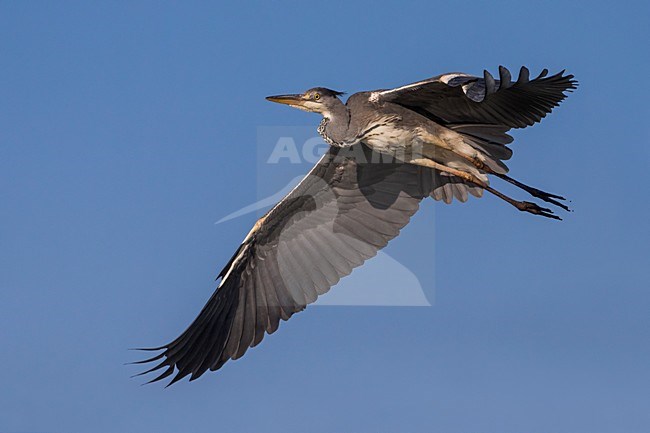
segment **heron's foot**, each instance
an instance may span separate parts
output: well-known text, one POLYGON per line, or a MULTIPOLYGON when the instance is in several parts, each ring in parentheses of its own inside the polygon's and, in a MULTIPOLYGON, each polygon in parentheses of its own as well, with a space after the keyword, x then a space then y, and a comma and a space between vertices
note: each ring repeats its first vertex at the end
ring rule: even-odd
POLYGON ((555 215, 551 209, 541 207, 534 203, 525 201, 515 202, 514 204, 519 210, 546 217, 558 220, 562 220, 559 216, 555 215))
POLYGON ((571 211, 568 206, 557 200, 567 200, 562 196, 546 192, 541 190, 524 184, 504 174, 495 173, 496 176, 522 189, 532 195, 532 196, 562 208, 567 211, 571 211))
POLYGON ((546 192, 533 187, 529 187, 527 191, 534 197, 538 198, 544 201, 555 205, 564 209, 565 210, 570 212, 569 207, 563 203, 562 203, 557 200, 566 200, 564 197, 546 192))

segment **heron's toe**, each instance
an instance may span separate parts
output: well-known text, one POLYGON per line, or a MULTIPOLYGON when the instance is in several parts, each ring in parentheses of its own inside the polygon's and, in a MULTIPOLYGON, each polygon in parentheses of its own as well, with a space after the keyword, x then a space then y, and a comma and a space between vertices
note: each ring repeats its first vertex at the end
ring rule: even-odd
POLYGON ((517 204, 516 206, 519 210, 531 213, 536 215, 540 215, 545 217, 560 220, 562 219, 559 216, 555 215, 551 209, 542 207, 532 202, 522 201, 517 204))

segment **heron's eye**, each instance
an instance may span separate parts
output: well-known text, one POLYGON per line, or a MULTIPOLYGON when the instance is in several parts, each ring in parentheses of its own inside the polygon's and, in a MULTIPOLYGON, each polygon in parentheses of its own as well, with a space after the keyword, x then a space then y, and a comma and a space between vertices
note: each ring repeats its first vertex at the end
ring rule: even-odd
POLYGON ((313 96, 313 99, 317 101, 321 98, 320 94, 319 93, 315 93, 313 96))

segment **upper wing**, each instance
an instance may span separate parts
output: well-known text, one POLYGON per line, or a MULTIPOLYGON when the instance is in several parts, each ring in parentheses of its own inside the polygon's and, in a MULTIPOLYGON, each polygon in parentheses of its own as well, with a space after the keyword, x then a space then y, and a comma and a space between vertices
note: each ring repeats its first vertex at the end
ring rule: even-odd
POLYGON ((484 77, 480 78, 462 73, 449 73, 397 88, 373 92, 373 96, 376 100, 395 103, 418 112, 441 124, 471 123, 501 125, 513 128, 521 128, 537 123, 566 97, 565 92, 577 88, 577 83, 572 75, 563 75, 564 71, 546 78, 548 72, 545 68, 536 79, 530 80, 528 68, 522 67, 517 82, 512 82, 510 73, 505 67, 499 66, 499 80, 494 79, 488 71, 484 71, 484 77))
POLYGON ((280 319, 285 320, 300 311, 379 250, 398 234, 418 208, 420 201, 434 190, 435 175, 430 169, 396 162, 386 163, 362 143, 347 149, 331 148, 297 187, 256 224, 222 272, 219 286, 192 324, 174 341, 152 350, 164 350, 160 354, 141 363, 163 359, 160 363, 143 374, 160 369, 165 369, 153 382, 162 379, 179 370, 170 384, 188 375, 194 380, 208 370, 218 370, 227 360, 240 358, 249 347, 257 345, 266 333, 277 331, 280 319))

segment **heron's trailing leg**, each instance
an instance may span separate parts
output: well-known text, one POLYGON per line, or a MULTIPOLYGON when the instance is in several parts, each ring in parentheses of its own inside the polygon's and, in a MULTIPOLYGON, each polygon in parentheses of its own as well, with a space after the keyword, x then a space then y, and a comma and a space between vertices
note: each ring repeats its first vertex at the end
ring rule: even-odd
POLYGON ((502 173, 495 172, 476 156, 471 157, 458 153, 457 154, 473 164, 478 169, 498 177, 510 183, 527 192, 531 195, 544 201, 555 205, 562 208, 567 211, 571 211, 568 206, 556 200, 566 200, 564 197, 546 192, 524 184, 502 173))
POLYGON ((436 169, 442 172, 445 172, 458 177, 466 181, 474 184, 500 198, 512 205, 521 211, 523 211, 553 219, 562 220, 556 215, 554 215, 551 209, 541 207, 534 203, 525 201, 518 201, 511 198, 489 186, 487 183, 479 179, 470 173, 449 167, 426 158, 417 158, 409 161, 410 163, 436 169))

